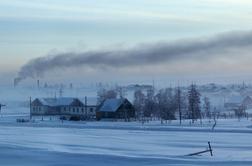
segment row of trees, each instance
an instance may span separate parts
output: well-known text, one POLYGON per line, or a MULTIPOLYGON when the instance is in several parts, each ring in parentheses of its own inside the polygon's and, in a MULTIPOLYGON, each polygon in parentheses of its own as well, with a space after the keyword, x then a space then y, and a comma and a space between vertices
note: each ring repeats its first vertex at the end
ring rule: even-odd
POLYGON ((203 105, 201 108, 201 103, 200 94, 197 89, 195 84, 192 84, 187 91, 183 91, 179 88, 168 88, 162 89, 155 93, 153 89, 148 90, 146 94, 145 94, 140 90, 135 91, 134 98, 134 105, 137 112, 137 118, 141 120, 146 117, 158 117, 164 120, 172 120, 176 119, 176 112, 178 116, 181 124, 182 119, 192 119, 193 124, 197 119, 202 119, 202 113, 201 109, 205 110, 204 111, 204 115, 208 117, 212 116, 211 115, 210 108, 210 103, 209 98, 205 97, 203 100, 203 105))
POLYGON ((97 102, 98 106, 100 104, 106 99, 118 98, 118 97, 122 98, 126 96, 126 92, 125 89, 124 89, 121 87, 116 87, 118 88, 108 90, 104 88, 99 89, 97 93, 98 101, 97 100, 98 104, 97 102))
MULTIPOLYGON (((193 124, 197 119, 202 119, 202 116, 211 117, 210 104, 209 98, 205 97, 203 100, 203 104, 201 108, 201 98, 200 100, 201 95, 197 89, 195 84, 192 84, 187 91, 183 91, 179 88, 168 88, 162 89, 157 92, 155 92, 154 88, 151 88, 146 91, 138 90, 134 91, 134 99, 133 104, 135 108, 136 112, 136 118, 143 121, 147 118, 159 118, 166 121, 169 120, 173 120, 177 118, 176 114, 177 114, 181 123, 183 119, 192 119, 193 124), (204 115, 201 113, 204 112, 204 115), (203 111, 200 110, 203 109, 203 111)), ((124 97, 126 94, 125 90, 119 87, 111 90, 101 89, 98 92, 98 104, 107 99, 113 98, 124 97)))

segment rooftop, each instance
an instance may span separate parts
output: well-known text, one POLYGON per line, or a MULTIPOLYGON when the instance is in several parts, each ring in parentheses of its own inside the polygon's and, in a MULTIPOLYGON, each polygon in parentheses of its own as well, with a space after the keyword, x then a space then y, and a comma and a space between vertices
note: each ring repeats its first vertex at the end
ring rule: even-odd
POLYGON ((104 112, 115 112, 121 105, 125 100, 126 99, 106 99, 103 103, 100 109, 99 110, 99 111, 104 112))
POLYGON ((77 98, 65 97, 61 97, 59 98, 38 98, 38 99, 43 105, 52 106, 64 106, 71 105, 76 99, 78 100, 77 98))

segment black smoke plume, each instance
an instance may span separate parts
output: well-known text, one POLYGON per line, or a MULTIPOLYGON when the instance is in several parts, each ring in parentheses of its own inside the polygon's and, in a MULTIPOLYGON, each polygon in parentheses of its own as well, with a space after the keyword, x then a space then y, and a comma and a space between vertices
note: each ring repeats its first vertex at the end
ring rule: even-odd
POLYGON ((111 68, 126 67, 144 65, 160 64, 185 59, 205 59, 213 57, 217 55, 223 55, 233 49, 240 50, 244 48, 252 46, 252 34, 251 30, 246 32, 233 32, 216 35, 208 38, 200 38, 179 40, 172 42, 161 42, 150 44, 140 44, 134 47, 126 49, 96 50, 84 52, 74 52, 60 53, 48 56, 36 58, 31 60, 21 68, 16 79, 19 83, 22 79, 40 77, 52 70, 57 69, 70 68, 84 66, 99 68, 107 67, 111 68))

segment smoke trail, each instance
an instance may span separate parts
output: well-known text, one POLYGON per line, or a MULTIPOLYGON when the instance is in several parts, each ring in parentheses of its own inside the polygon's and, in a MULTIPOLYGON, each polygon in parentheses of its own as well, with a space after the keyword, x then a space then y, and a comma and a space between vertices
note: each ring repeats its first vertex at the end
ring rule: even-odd
POLYGON ((251 30, 246 32, 241 32, 220 34, 209 38, 199 38, 175 41, 173 42, 162 42, 151 44, 141 44, 129 49, 97 50, 79 53, 72 52, 57 54, 50 56, 41 57, 33 59, 23 66, 20 70, 17 77, 18 82, 28 77, 33 78, 42 76, 46 73, 50 71, 55 69, 68 68, 82 66, 86 66, 98 68, 106 67, 110 67, 114 68, 141 65, 159 64, 184 59, 203 58, 203 59, 212 57, 221 54, 225 54, 225 52, 235 49, 241 50, 245 47, 252 46, 252 34, 251 30))

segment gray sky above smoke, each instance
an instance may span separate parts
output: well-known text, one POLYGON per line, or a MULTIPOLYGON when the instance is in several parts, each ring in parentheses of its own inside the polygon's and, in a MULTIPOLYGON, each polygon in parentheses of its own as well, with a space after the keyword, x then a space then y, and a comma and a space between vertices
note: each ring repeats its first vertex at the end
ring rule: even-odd
MULTIPOLYGON (((19 71, 22 77, 34 77, 44 75, 44 80, 58 82, 68 80, 79 82, 84 82, 83 77, 94 82, 98 80, 140 80, 144 77, 161 77, 176 76, 180 80, 185 77, 196 78, 207 75, 215 77, 231 76, 234 81, 238 79, 233 75, 238 75, 241 80, 249 78, 252 71, 250 49, 250 32, 245 31, 251 29, 252 25, 251 19, 252 13, 251 6, 252 0, 181 0, 177 1, 157 0, 84 0, 42 0, 12 0, 10 1, 0 1, 0 58, 0 74, 1 84, 11 84, 19 71), (214 35, 223 32, 230 32, 230 34, 220 35, 214 35), (233 35, 233 31, 240 31, 233 35), (240 76, 247 72, 247 76, 240 76)), ((33 80, 27 79, 27 84, 33 80)))
MULTIPOLYGON (((130 68, 136 66, 149 66, 167 64, 181 63, 181 66, 185 67, 183 61, 197 61, 206 64, 213 59, 217 59, 226 58, 231 59, 234 57, 241 56, 240 53, 246 51, 251 51, 252 43, 252 34, 251 30, 246 32, 233 32, 220 34, 210 37, 178 40, 173 42, 164 42, 140 44, 133 47, 128 48, 102 49, 84 52, 66 52, 33 59, 23 66, 19 72, 19 78, 26 78, 30 77, 33 78, 40 77, 53 70, 81 67, 85 67, 92 68, 96 70, 106 69, 109 70, 113 70, 113 68, 130 68)), ((168 65, 165 69, 170 70, 168 65)), ((223 64, 223 69, 225 69, 225 64, 223 64)))

